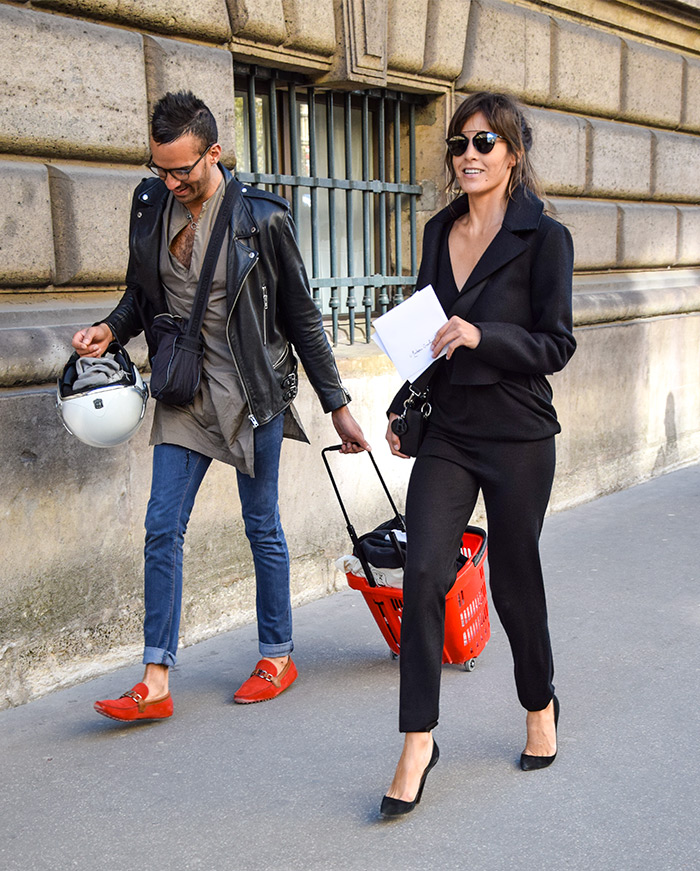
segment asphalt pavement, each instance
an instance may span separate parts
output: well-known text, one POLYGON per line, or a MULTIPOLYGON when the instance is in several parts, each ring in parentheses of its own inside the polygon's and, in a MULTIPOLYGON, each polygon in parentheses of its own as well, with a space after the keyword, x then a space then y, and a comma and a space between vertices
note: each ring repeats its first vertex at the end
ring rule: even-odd
POLYGON ((83 869, 249 871, 472 871, 696 871, 700 866, 700 655, 700 570, 699 566, 700 466, 693 466, 550 517, 542 539, 560 710, 558 758, 548 770, 523 773, 517 763, 524 744, 524 714, 516 701, 509 648, 494 614, 491 640, 470 674, 453 665, 443 669, 441 721, 436 733, 442 757, 428 779, 421 806, 398 822, 378 819, 379 802, 390 781, 402 741, 397 732, 398 671, 360 594, 349 589, 295 610, 297 682, 274 702, 244 706, 232 705, 232 694, 257 660, 255 626, 247 626, 183 650, 171 681, 176 713, 171 720, 125 726, 95 714, 92 700, 118 695, 141 679, 138 664, 0 713, 0 867, 6 871, 83 869))

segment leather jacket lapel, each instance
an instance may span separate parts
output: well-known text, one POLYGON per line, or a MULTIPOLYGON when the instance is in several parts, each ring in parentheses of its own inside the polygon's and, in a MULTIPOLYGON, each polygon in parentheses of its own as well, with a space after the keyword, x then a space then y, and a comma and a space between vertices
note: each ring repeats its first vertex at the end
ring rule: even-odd
POLYGON ((256 235, 259 230, 244 196, 242 195, 247 187, 240 182, 221 164, 221 168, 225 179, 226 185, 233 184, 237 187, 239 192, 234 201, 231 222, 231 227, 234 238, 238 239, 243 238, 248 238, 256 235))
POLYGON ((136 205, 135 223, 130 249, 131 255, 135 262, 130 265, 138 276, 138 282, 144 290, 146 297, 151 299, 158 311, 166 311, 165 297, 160 279, 159 266, 161 239, 162 218, 168 196, 168 190, 164 183, 158 179, 149 179, 144 189, 139 193, 136 205))
POLYGON ((234 200, 230 224, 231 236, 229 243, 227 267, 227 303, 229 315, 235 305, 244 283, 245 279, 250 271, 256 264, 259 257, 255 243, 246 244, 246 240, 253 240, 259 233, 259 229, 243 194, 247 186, 238 181, 226 167, 220 164, 227 187, 232 184, 238 188, 238 194, 234 200))

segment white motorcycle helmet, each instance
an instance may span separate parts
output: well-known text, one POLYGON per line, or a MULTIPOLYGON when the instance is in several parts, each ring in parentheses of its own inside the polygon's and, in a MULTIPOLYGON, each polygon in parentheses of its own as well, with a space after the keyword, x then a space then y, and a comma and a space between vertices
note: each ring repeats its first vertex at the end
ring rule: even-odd
POLYGON ((118 342, 112 342, 102 358, 82 358, 74 353, 69 359, 57 384, 56 408, 66 430, 84 443, 94 447, 112 447, 125 442, 135 434, 143 422, 148 395, 148 389, 126 351, 118 342))

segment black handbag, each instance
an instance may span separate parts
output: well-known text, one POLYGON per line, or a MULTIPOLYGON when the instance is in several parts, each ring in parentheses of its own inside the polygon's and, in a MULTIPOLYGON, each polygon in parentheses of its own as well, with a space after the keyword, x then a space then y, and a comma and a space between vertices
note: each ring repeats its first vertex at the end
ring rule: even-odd
POLYGON ((151 359, 150 391, 153 398, 170 405, 183 406, 191 403, 200 387, 204 349, 201 330, 217 260, 230 219, 235 191, 233 184, 229 184, 224 195, 211 235, 205 255, 191 314, 188 319, 167 313, 155 316, 149 333, 156 350, 151 359))
POLYGON ((432 409, 429 399, 429 383, 440 361, 436 359, 419 377, 415 382, 409 385, 410 395, 404 402, 404 407, 401 415, 394 419, 391 424, 392 432, 399 437, 401 453, 411 457, 416 456, 426 434, 428 422, 432 409))

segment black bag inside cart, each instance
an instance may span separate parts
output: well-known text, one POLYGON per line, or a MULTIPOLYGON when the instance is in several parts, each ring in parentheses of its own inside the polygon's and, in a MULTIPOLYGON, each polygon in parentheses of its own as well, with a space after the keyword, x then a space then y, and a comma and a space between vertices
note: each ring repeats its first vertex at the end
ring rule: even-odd
MULTIPOLYGON (((395 569, 405 567, 406 557, 406 542, 400 539, 406 535, 395 517, 381 524, 373 530, 360 536, 353 549, 353 555, 362 561, 362 556, 369 564, 380 568, 395 569)), ((467 558, 459 552, 455 562, 457 572, 467 562, 467 558)), ((403 515, 399 515, 400 519, 404 521, 403 515)))
MULTIPOLYGON (((381 524, 375 529, 360 536, 353 549, 353 555, 362 561, 363 555, 368 563, 379 568, 395 569, 405 567, 406 543, 397 537, 397 533, 404 535, 402 528, 395 517, 390 520, 381 524)), ((403 516, 400 517, 403 522, 403 516)))

